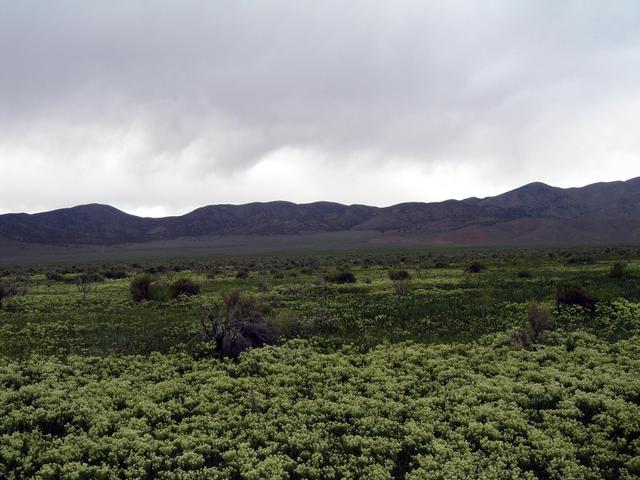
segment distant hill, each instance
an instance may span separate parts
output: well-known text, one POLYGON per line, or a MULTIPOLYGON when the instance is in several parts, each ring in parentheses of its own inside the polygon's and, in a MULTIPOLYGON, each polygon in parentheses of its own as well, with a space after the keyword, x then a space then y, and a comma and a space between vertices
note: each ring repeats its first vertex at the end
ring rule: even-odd
POLYGON ((240 205, 213 205, 200 208, 182 216, 159 218, 144 218, 130 215, 110 206, 97 204, 85 205, 35 214, 0 214, 0 240, 57 245, 81 244, 90 245, 109 245, 191 237, 227 235, 288 235, 350 231, 377 231, 382 234, 378 241, 403 243, 407 238, 416 243, 495 244, 621 242, 640 242, 640 177, 623 182, 598 183, 579 188, 562 189, 541 183, 533 183, 494 197, 476 198, 429 203, 404 203, 384 208, 323 202, 300 204, 281 201, 240 205))

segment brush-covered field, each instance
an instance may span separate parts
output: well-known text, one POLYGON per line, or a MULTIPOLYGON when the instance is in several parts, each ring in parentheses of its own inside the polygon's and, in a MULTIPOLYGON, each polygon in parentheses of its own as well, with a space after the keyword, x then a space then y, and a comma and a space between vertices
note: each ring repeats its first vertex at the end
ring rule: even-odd
POLYGON ((640 250, 636 247, 450 249, 310 255, 290 254, 206 258, 0 266, 0 478, 144 479, 628 479, 640 477, 640 250))

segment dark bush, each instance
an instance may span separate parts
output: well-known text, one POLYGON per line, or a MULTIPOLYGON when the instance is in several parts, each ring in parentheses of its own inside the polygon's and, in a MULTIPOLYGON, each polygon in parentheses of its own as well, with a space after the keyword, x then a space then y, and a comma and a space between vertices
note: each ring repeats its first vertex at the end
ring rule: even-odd
POLYGON ((105 277, 99 273, 93 272, 89 272, 91 273, 85 273, 80 275, 80 278, 81 277, 87 281, 93 283, 102 283, 105 281, 105 277))
POLYGON ((574 265, 578 264, 589 265, 594 263, 595 262, 595 258, 593 256, 589 255, 573 255, 567 258, 567 264, 574 265))
POLYGON ((222 357, 237 359, 242 352, 247 349, 275 343, 277 338, 276 326, 266 318, 271 309, 268 305, 253 297, 242 296, 238 289, 224 294, 222 305, 209 309, 204 309, 200 316, 203 336, 205 340, 213 342, 216 354, 222 357))
POLYGON ((64 277, 61 273, 57 272, 47 272, 46 271, 45 276, 47 280, 56 282, 60 282, 64 281, 64 277))
POLYGON ((26 294, 26 288, 18 282, 14 281, 5 281, 0 281, 0 309, 4 308, 3 307, 3 302, 5 298, 26 294))
POLYGON ((523 270, 518 272, 518 277, 521 278, 531 278, 532 276, 530 271, 526 270, 523 270))
POLYGON ((337 272, 332 272, 326 275, 326 281, 330 283, 345 284, 356 283, 356 279, 353 273, 348 271, 335 271, 337 272))
POLYGON ((257 288, 259 292, 264 293, 268 292, 270 290, 270 286, 266 278, 261 278, 257 285, 257 288))
POLYGON ((404 270, 391 270, 389 271, 388 272, 388 277, 393 281, 401 281, 410 280, 411 276, 408 271, 404 270))
POLYGON ((106 270, 102 272, 102 274, 105 278, 110 279, 122 279, 127 277, 127 274, 125 270, 117 269, 109 269, 111 270, 106 270))
POLYGON ((618 279, 621 278, 625 277, 627 273, 627 266, 625 263, 621 262, 615 262, 612 266, 609 275, 609 277, 618 279))
POLYGON ((220 273, 219 269, 215 268, 211 268, 207 270, 206 277, 209 279, 213 279, 217 277, 220 273))
POLYGON ((196 295, 200 293, 200 286, 191 280, 187 278, 179 278, 173 282, 170 286, 170 293, 172 298, 177 298, 181 295, 189 296, 196 295))
POLYGON ((249 271, 246 269, 241 269, 236 272, 236 279, 247 279, 249 276, 249 271))
POLYGON ((566 281, 561 283, 557 286, 555 298, 557 307, 559 308, 564 305, 577 305, 594 312, 597 301, 594 297, 587 293, 581 283, 577 281, 566 281))
POLYGON ((485 265, 477 261, 475 261, 471 263, 465 268, 465 273, 479 273, 485 270, 486 269, 485 265))
POLYGON ((132 296, 133 300, 138 302, 151 299, 151 285, 154 281, 153 275, 146 273, 141 273, 132 278, 130 285, 130 292, 132 296))

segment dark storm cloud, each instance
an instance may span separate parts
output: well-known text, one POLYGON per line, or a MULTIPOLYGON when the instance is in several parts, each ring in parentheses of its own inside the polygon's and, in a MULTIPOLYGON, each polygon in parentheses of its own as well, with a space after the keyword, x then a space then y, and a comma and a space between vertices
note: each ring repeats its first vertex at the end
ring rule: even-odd
POLYGON ((0 7, 0 204, 1 210, 37 209, 98 200, 133 209, 178 212, 198 204, 284 198, 294 200, 327 199, 378 204, 488 193, 534 180, 568 184, 637 175, 640 111, 640 2, 357 2, 125 1, 103 2, 57 1, 1 2, 0 7))

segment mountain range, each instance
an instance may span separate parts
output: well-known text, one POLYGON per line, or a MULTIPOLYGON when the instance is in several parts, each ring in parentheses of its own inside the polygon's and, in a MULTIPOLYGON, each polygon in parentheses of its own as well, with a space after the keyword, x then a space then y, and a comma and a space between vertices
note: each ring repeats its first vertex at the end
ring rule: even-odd
POLYGON ((212 205, 203 207, 181 216, 158 218, 145 218, 128 214, 108 205, 92 204, 33 214, 20 213, 0 215, 0 239, 17 242, 59 245, 110 245, 192 237, 232 235, 290 235, 350 231, 375 231, 381 234, 377 241, 396 243, 402 242, 465 244, 614 243, 640 241, 640 177, 625 181, 598 183, 579 188, 559 188, 540 183, 532 183, 493 197, 426 203, 412 202, 383 207, 322 202, 299 204, 282 201, 236 205, 212 205))

